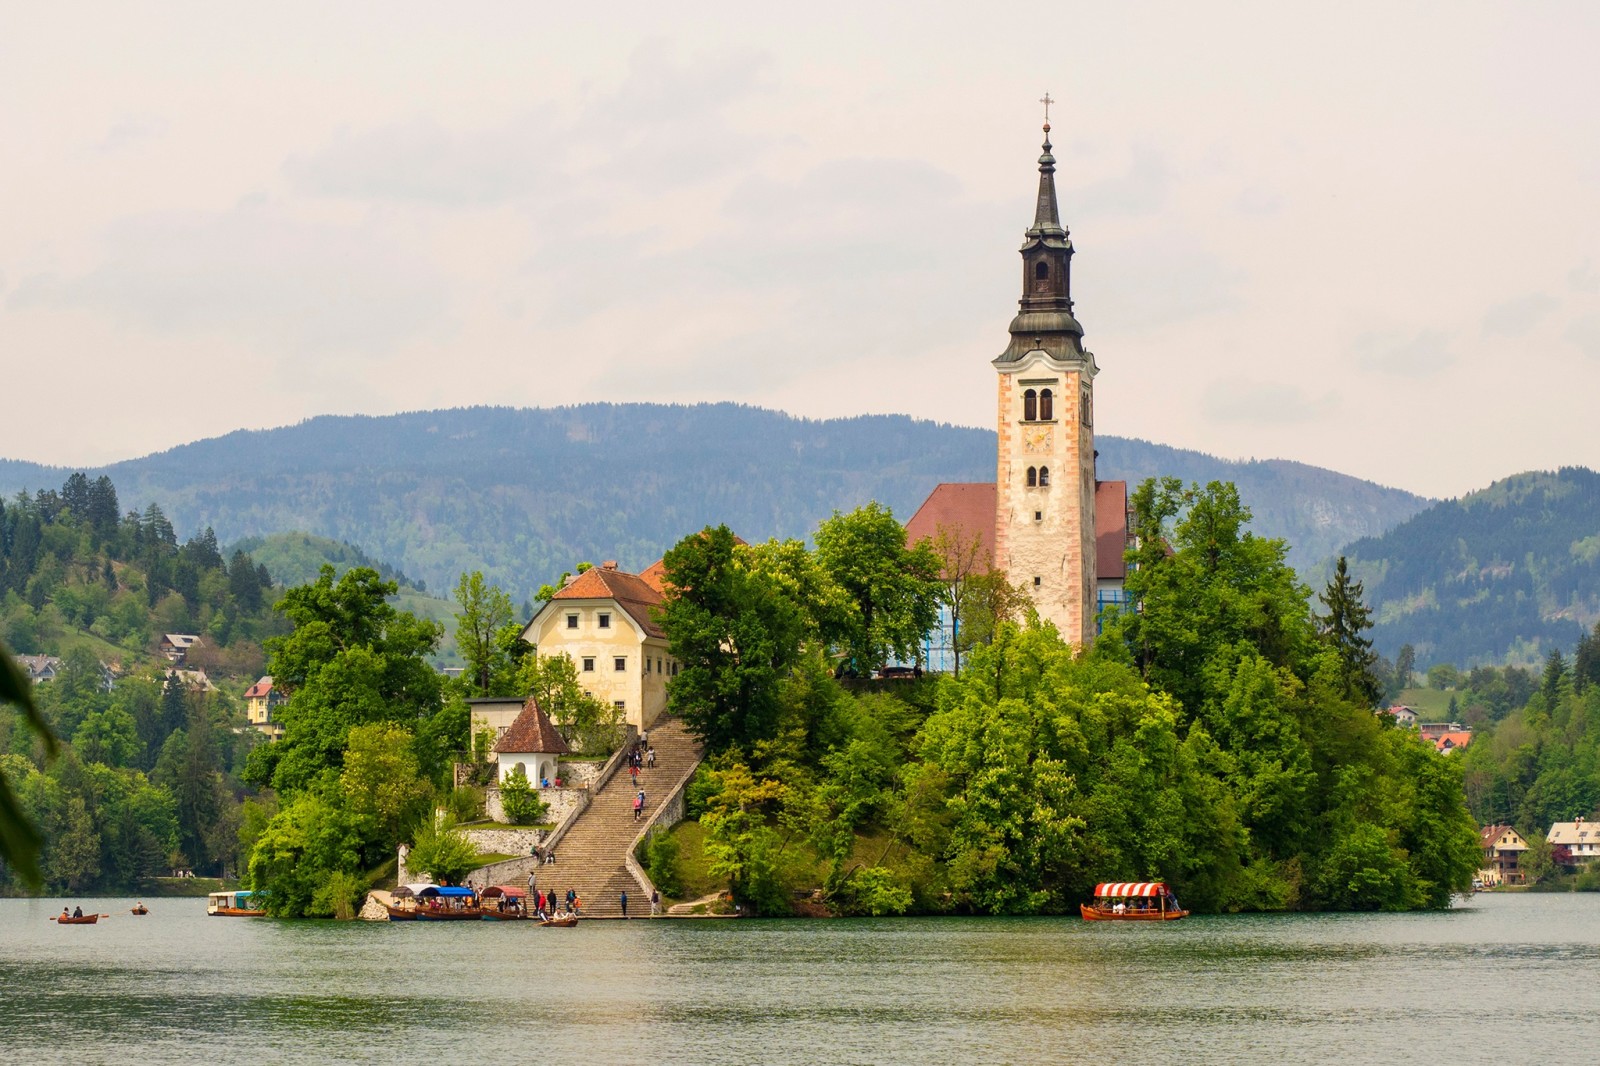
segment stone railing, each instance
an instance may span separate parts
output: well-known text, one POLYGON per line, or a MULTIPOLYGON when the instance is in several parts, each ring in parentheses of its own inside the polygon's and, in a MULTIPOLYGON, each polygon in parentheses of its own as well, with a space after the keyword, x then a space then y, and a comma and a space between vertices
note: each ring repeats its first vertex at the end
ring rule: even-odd
POLYGON ((645 823, 628 848, 624 865, 639 887, 642 899, 649 901, 657 890, 655 885, 636 857, 639 844, 654 832, 664 832, 685 819, 686 813, 686 789, 699 767, 698 759, 671 789, 663 802, 645 823))

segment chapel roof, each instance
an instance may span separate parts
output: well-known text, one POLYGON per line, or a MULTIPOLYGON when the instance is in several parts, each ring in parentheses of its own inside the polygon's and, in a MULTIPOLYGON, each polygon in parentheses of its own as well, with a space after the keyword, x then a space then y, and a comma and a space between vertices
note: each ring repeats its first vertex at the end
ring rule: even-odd
POLYGON ((568 753, 570 749, 549 718, 531 695, 527 700, 522 711, 493 747, 496 753, 516 754, 525 753, 554 754, 558 755, 568 753))
MULTIPOLYGON (((997 488, 993 482, 979 483, 942 483, 936 486, 905 526, 908 544, 935 539, 941 525, 969 535, 977 534, 981 541, 983 562, 992 562, 997 512, 997 488)), ((1097 580, 1122 580, 1126 575, 1125 551, 1127 544, 1127 486, 1125 481, 1096 482, 1095 508, 1097 580)))

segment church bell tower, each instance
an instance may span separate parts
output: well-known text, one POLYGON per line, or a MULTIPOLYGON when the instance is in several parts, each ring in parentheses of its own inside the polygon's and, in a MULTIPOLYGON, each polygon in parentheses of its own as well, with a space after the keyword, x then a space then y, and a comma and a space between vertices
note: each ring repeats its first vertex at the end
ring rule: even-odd
POLYGON ((995 562, 1013 584, 1028 590, 1041 617, 1054 623, 1067 642, 1081 646, 1093 640, 1096 610, 1095 457, 1093 430, 1093 380, 1097 372, 1093 355, 1082 347, 1083 329, 1074 316, 1070 288, 1073 245, 1060 219, 1056 194, 1047 97, 1036 214, 1021 249, 1023 281, 1019 312, 1009 325, 1010 344, 993 363, 998 375, 997 417, 998 443, 995 562))

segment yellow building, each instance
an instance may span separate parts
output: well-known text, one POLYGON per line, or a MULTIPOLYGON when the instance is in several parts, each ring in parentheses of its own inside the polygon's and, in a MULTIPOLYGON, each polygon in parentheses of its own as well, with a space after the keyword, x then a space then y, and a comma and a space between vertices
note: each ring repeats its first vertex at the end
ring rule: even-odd
POLYGON ((245 692, 246 712, 249 723, 272 740, 280 739, 285 729, 275 718, 273 712, 287 700, 274 686, 272 677, 268 675, 261 678, 245 692))
POLYGON ((624 722, 646 730, 666 709, 666 681, 677 672, 677 665, 668 654, 666 636, 651 614, 662 601, 660 562, 638 575, 620 571, 615 561, 607 561, 573 578, 536 612, 521 636, 542 655, 568 654, 576 666, 580 683, 592 695, 622 711, 624 722))

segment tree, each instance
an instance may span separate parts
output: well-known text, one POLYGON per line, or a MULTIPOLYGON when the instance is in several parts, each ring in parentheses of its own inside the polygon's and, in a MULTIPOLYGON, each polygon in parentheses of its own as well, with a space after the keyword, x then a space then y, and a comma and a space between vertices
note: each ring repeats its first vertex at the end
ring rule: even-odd
POLYGON ((418 833, 408 856, 407 863, 409 869, 426 873, 440 884, 456 883, 478 865, 478 852, 449 817, 436 815, 435 819, 426 823, 418 833))
POLYGON ((680 663, 679 673, 668 683, 668 705, 714 752, 735 744, 748 748, 775 733, 780 715, 779 685, 799 660, 801 642, 808 625, 804 610, 783 593, 780 583, 770 575, 750 572, 736 557, 734 536, 725 525, 687 536, 664 556, 666 595, 659 617, 673 657, 680 663))
POLYGON ((1318 617, 1322 637, 1333 649, 1339 660, 1342 693, 1346 699, 1371 706, 1377 703, 1382 690, 1373 671, 1378 658, 1372 650, 1372 641, 1362 634, 1371 627, 1370 611, 1363 600, 1364 591, 1362 582, 1350 580, 1345 557, 1340 555, 1333 578, 1319 597, 1328 613, 1318 617))
POLYGON ((340 779, 340 794, 345 807, 371 826, 362 850, 364 859, 374 861, 390 852, 426 814, 432 798, 432 787, 424 777, 412 746, 413 737, 405 728, 387 721, 355 726, 349 732, 340 779))
POLYGON ((1258 654, 1274 666, 1304 669, 1317 640, 1308 608, 1309 593, 1286 562, 1287 548, 1281 540, 1257 537, 1245 529, 1251 516, 1232 484, 1213 482, 1204 488, 1169 478, 1146 480, 1132 495, 1136 547, 1124 587, 1136 608, 1109 616, 1095 645, 1096 655, 1129 658, 1154 688, 1173 694, 1184 708, 1194 712, 1231 672, 1231 664, 1244 654, 1258 654))
POLYGON ((621 713, 612 705, 592 695, 580 683, 578 669, 571 656, 563 652, 553 655, 530 655, 523 662, 516 691, 529 694, 551 718, 567 741, 580 751, 596 754, 615 750, 622 738, 621 713))
POLYGON ((856 608, 844 636, 844 650, 856 669, 867 674, 882 667, 892 658, 913 659, 920 641, 936 623, 938 615, 940 561, 933 547, 924 541, 908 549, 904 527, 895 520, 891 511, 874 502, 847 514, 836 512, 821 524, 815 536, 817 560, 821 566, 848 595, 856 608))
POLYGON ((541 800, 531 787, 522 764, 517 764, 502 780, 500 786, 500 799, 506 823, 512 825, 532 825, 542 821, 548 811, 548 804, 541 800))
MULTIPOLYGON (((43 843, 39 830, 25 814, 4 773, 0 771, 0 862, 18 871, 29 885, 38 885, 40 878, 38 859, 43 843)), ((9 648, 0 641, 0 705, 10 704, 20 709, 24 726, 43 743, 52 758, 58 749, 57 741, 33 700, 32 686, 22 675, 9 648)))
POLYGON ((318 581, 286 591, 277 608, 296 624, 292 634, 268 641, 273 679, 291 694, 281 713, 285 731, 281 740, 253 751, 246 775, 252 782, 290 791, 307 788, 323 774, 339 770, 350 730, 359 725, 387 721, 412 729, 425 726, 441 707, 441 680, 424 657, 433 651, 442 631, 437 624, 395 609, 386 599, 399 591, 396 582, 382 580, 373 568, 354 567, 335 582, 333 567, 323 566, 318 581))
POLYGON ((468 664, 468 675, 474 691, 479 696, 491 696, 495 675, 504 672, 504 651, 496 637, 512 619, 512 604, 509 595, 495 585, 486 583, 480 570, 462 574, 455 591, 455 600, 461 611, 455 615, 457 644, 468 664))
POLYGON ((1400 649, 1397 655, 1395 666, 1396 682, 1398 688, 1403 689, 1412 687, 1416 664, 1414 647, 1409 643, 1405 643, 1400 649))

